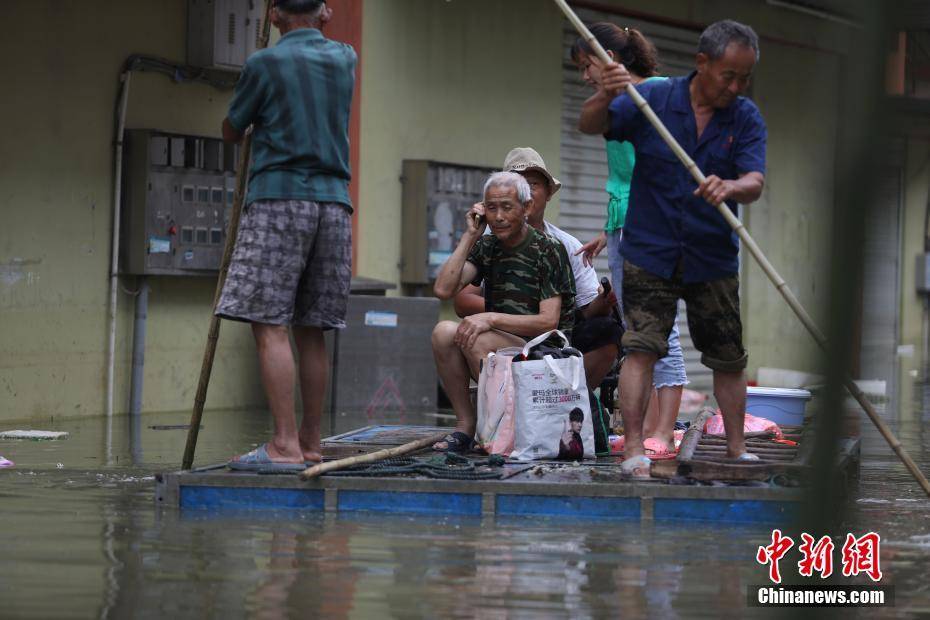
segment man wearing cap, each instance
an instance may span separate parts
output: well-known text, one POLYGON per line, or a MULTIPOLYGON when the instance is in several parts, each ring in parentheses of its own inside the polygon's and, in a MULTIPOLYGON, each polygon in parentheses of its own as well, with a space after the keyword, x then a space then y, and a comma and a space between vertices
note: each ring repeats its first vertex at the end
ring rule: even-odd
POLYGON ((747 461, 758 459, 746 451, 743 428, 745 408, 747 355, 743 346, 738 289, 738 238, 715 206, 723 202, 736 215, 737 203, 748 204, 760 198, 764 183, 767 131, 759 110, 752 101, 741 96, 749 84, 759 53, 758 37, 751 27, 727 19, 709 26, 700 36, 695 71, 684 77, 641 83, 637 89, 674 137, 707 177, 698 186, 633 101, 622 93, 631 78, 624 67, 614 62, 604 65, 598 93, 585 103, 579 127, 583 131, 634 144, 636 159, 630 193, 630 205, 620 246, 624 261, 623 303, 627 328, 622 341, 628 354, 621 373, 620 389, 630 473, 637 477, 648 476, 649 461, 642 454, 642 412, 648 397, 653 362, 667 353, 667 337, 673 324, 679 298, 686 300, 690 335, 702 355, 702 363, 714 371, 714 394, 722 411, 727 439, 727 457, 747 461))
MULTIPOLYGON (((545 210, 550 198, 561 188, 561 183, 549 172, 543 159, 537 151, 528 147, 518 147, 510 151, 505 158, 503 169, 517 173, 524 177, 530 186, 533 200, 527 211, 527 223, 536 230, 546 234, 560 242, 566 252, 565 262, 569 264, 575 280, 576 292, 576 305, 575 324, 571 337, 572 344, 583 353, 587 384, 590 389, 597 388, 618 356, 621 332, 619 323, 611 316, 611 310, 616 300, 613 295, 603 295, 595 269, 585 264, 578 252, 582 246, 578 239, 545 220, 545 210)), ((469 285, 455 297, 455 308, 458 315, 462 317, 484 311, 484 300, 482 289, 469 285)))
POLYGON ((474 285, 484 284, 486 294, 479 312, 467 316, 461 322, 440 321, 432 333, 432 345, 438 373, 456 416, 456 429, 433 447, 438 450, 464 452, 471 447, 476 425, 476 413, 468 392, 470 378, 477 378, 481 361, 491 352, 507 346, 523 346, 527 340, 557 328, 570 335, 575 315, 575 284, 565 256, 565 249, 556 240, 528 225, 527 220, 533 201, 530 188, 525 178, 513 172, 502 171, 491 174, 484 187, 484 200, 474 205, 466 215, 466 229, 453 253, 441 268, 434 285, 434 292, 439 299, 451 299, 470 283, 474 285), (485 221, 492 234, 483 235, 485 221))
POLYGON ((322 0, 274 0, 270 19, 282 35, 276 46, 258 51, 246 61, 222 128, 226 142, 239 142, 247 129, 252 126, 252 155, 247 195, 230 268, 216 311, 218 317, 249 322, 256 342, 261 377, 274 423, 274 437, 262 446, 229 462, 230 468, 267 471, 303 469, 304 464, 321 461, 320 414, 329 370, 323 331, 343 328, 351 277, 351 217, 348 125, 357 57, 350 46, 323 38, 321 30, 333 14, 322 0), (295 371, 300 378, 304 417, 298 430, 294 408, 295 371), (296 369, 288 332, 292 330, 299 357, 296 369))

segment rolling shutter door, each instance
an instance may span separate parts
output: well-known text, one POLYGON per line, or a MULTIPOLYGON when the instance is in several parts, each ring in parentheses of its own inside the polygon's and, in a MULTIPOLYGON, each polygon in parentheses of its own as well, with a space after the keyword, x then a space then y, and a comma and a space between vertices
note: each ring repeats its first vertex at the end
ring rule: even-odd
MULTIPOLYGON (((582 105, 592 92, 581 78, 569 55, 570 48, 578 35, 567 21, 563 33, 563 60, 561 134, 561 170, 560 181, 564 184, 559 194, 561 207, 558 226, 585 243, 592 239, 602 230, 606 216, 607 195, 605 189, 607 166, 603 137, 580 134, 576 127, 582 105)), ((685 75, 693 69, 698 33, 691 31, 583 9, 577 12, 585 23, 608 21, 639 30, 656 45, 659 53, 660 75, 671 76, 685 75)), ((700 363, 700 353, 695 350, 688 332, 685 311, 679 312, 679 326, 691 390, 710 391, 712 384, 711 372, 700 363)), ((609 276, 605 250, 594 263, 599 276, 609 276)))

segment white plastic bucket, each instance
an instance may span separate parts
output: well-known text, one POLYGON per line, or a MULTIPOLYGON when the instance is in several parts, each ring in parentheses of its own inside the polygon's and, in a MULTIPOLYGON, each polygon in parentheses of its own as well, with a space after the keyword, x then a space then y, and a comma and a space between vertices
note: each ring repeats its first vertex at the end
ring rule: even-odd
POLYGON ((747 387, 747 400, 746 411, 754 416, 768 419, 778 424, 793 425, 799 426, 803 424, 806 403, 812 396, 809 391, 801 389, 775 388, 768 387, 747 387))

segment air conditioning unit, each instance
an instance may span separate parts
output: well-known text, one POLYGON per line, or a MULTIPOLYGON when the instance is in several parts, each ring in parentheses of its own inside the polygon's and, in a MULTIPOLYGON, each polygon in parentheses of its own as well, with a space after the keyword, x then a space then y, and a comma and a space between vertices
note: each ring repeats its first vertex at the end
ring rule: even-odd
POLYGON ((264 3, 259 0, 188 0, 187 57, 188 64, 195 66, 213 69, 239 71, 249 56, 257 49, 260 36, 264 3))

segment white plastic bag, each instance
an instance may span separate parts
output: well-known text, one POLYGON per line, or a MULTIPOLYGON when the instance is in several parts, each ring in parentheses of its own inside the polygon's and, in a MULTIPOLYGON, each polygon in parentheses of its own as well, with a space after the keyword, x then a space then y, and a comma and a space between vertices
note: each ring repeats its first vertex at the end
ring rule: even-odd
MULTIPOLYGON (((582 357, 573 354, 561 359, 546 354, 542 360, 515 361, 511 367, 515 392, 515 445, 511 457, 523 460, 560 458, 570 460, 595 457, 594 434, 582 357)), ((559 335, 567 348, 569 342, 561 331, 555 330, 536 337, 525 345, 522 351, 524 357, 528 356, 531 348, 543 342, 552 334, 559 335)))
POLYGON ((477 400, 477 423, 475 439, 478 445, 489 454, 498 454, 509 456, 514 448, 514 388, 511 370, 513 357, 522 353, 520 347, 506 347, 494 352, 489 353, 482 366, 478 381, 477 400))

